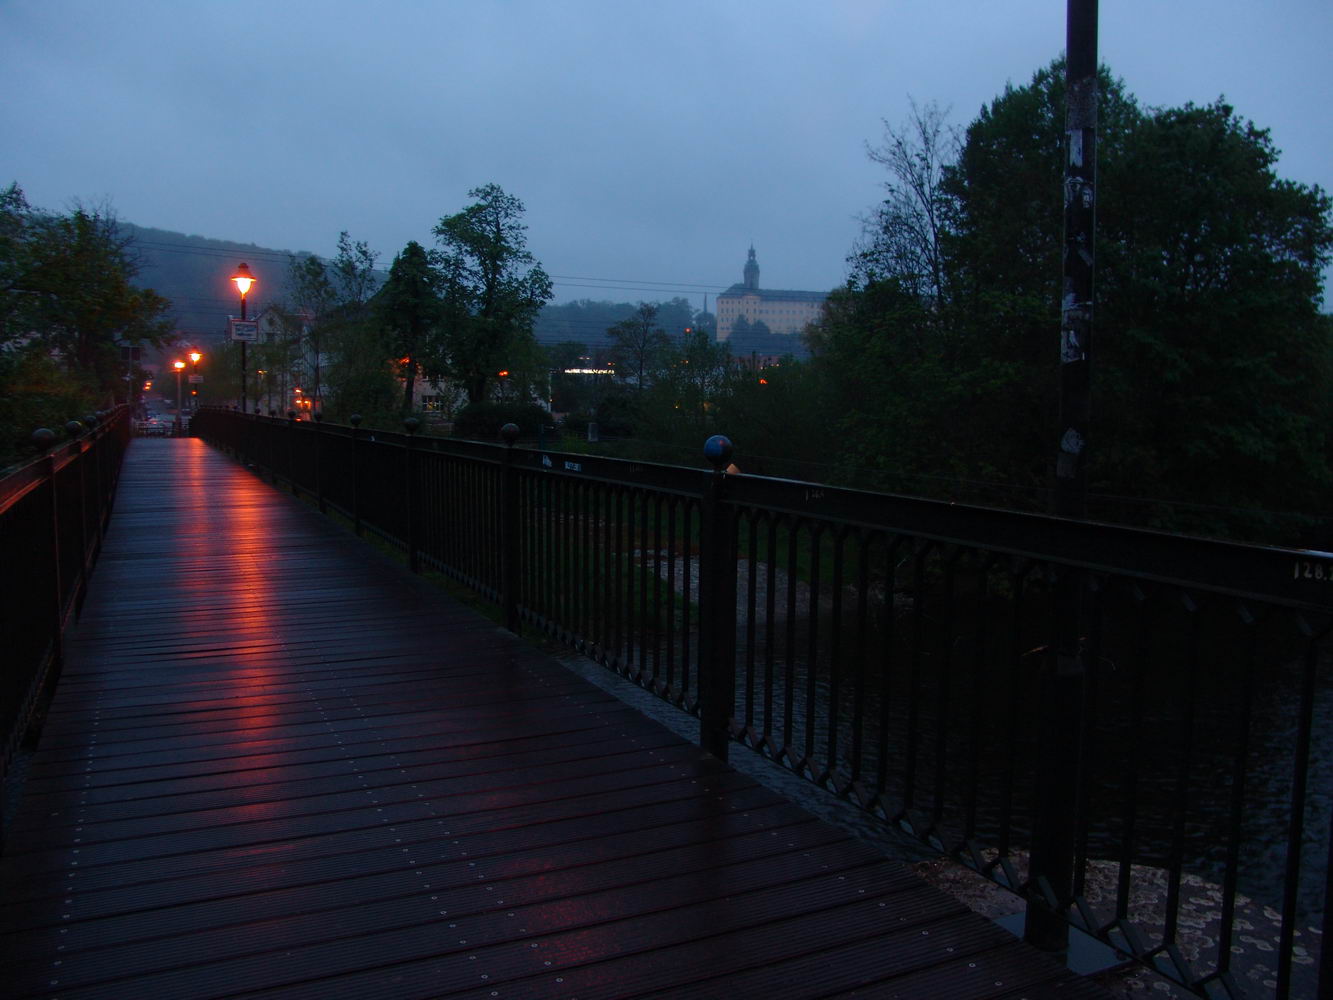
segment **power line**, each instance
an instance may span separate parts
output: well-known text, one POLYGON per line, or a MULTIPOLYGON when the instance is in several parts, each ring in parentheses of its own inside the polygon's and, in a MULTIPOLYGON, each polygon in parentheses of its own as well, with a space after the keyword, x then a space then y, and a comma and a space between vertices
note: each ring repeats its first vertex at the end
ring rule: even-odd
MULTIPOLYGON (((663 281, 654 279, 633 279, 551 274, 549 278, 563 286, 574 287, 601 288, 610 290, 671 291, 702 294, 722 291, 731 286, 696 282, 663 281)), ((163 253, 232 259, 241 256, 285 262, 291 259, 313 256, 305 252, 294 253, 246 246, 233 249, 135 238, 135 246, 163 253)))

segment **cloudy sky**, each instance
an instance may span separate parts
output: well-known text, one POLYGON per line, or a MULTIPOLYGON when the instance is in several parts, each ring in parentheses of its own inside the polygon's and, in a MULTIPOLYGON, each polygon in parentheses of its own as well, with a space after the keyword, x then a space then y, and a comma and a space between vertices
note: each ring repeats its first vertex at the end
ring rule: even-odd
MULTIPOLYGON (((740 279, 746 248, 754 242, 766 287, 824 290, 842 282, 859 215, 876 201, 881 176, 864 147, 908 114, 909 98, 951 107, 953 122, 964 125, 1009 82, 1021 85, 1063 48, 1065 4, 1059 0, 369 0, 0 0, 0 183, 16 180, 35 206, 60 210, 75 200, 108 201, 125 221, 201 235, 329 255, 343 228, 381 253, 384 265, 410 239, 429 244, 433 223, 467 204, 467 190, 493 180, 526 202, 530 247, 556 280, 557 298, 655 299, 685 293, 695 302, 740 279)), ((1284 177, 1333 188, 1333 11, 1332 0, 1103 0, 1099 54, 1143 104, 1172 105, 1227 96, 1239 113, 1272 130, 1284 177)))

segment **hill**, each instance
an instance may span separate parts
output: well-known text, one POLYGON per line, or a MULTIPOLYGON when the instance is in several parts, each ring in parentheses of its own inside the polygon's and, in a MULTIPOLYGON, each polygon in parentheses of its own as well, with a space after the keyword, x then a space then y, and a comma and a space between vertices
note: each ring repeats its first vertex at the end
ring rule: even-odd
POLYGON ((259 279, 249 303, 261 309, 266 303, 281 299, 285 291, 288 262, 293 255, 306 256, 306 251, 294 252, 210 238, 120 222, 121 231, 132 239, 141 267, 135 283, 154 290, 171 300, 175 308, 173 324, 185 341, 203 345, 222 342, 228 316, 237 314, 240 302, 229 279, 237 264, 246 261, 259 279))

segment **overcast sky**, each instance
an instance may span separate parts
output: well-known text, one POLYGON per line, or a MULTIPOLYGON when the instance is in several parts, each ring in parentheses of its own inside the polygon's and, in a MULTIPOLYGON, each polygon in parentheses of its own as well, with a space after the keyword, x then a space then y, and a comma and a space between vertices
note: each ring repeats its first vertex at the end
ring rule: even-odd
MULTIPOLYGON (((825 290, 842 282, 859 215, 877 200, 881 173, 866 157, 864 145, 907 116, 909 96, 952 107, 952 120, 962 127, 1009 82, 1020 86, 1064 48, 1065 4, 1059 0, 665 0, 270 0, 0 0, 0 184, 16 180, 36 207, 63 209, 75 199, 110 202, 121 218, 140 225, 328 255, 343 228, 381 253, 384 266, 411 239, 429 245, 434 222, 468 204, 467 190, 493 180, 526 203, 530 248, 555 279, 558 302, 575 298, 654 299, 687 293, 694 303, 740 279, 747 248, 754 242, 765 287, 825 290)), ((1224 93, 1240 114, 1272 130, 1284 177, 1333 189, 1333 0, 1102 0, 1099 56, 1147 106, 1205 103, 1224 93)))

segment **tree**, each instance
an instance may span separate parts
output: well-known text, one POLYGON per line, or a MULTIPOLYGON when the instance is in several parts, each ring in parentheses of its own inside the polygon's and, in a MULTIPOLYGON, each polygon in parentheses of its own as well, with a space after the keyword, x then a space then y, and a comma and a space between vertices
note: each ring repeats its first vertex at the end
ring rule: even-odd
POLYGON ((439 293, 440 281, 427 252, 420 244, 412 241, 395 257, 386 282, 374 301, 381 325, 390 335, 388 346, 399 363, 404 379, 402 410, 406 414, 412 407, 416 377, 419 370, 434 376, 440 367, 441 323, 443 308, 439 293))
POLYGON ((694 314, 693 321, 691 325, 693 329, 701 330, 707 334, 711 340, 715 340, 717 328, 716 316, 714 313, 704 310, 700 310, 694 314))
MULTIPOLYGON (((1105 68, 1099 74, 1097 300, 1090 480, 1094 494, 1137 497, 1134 520, 1165 527, 1278 539, 1277 522, 1260 514, 1218 516, 1192 508, 1325 508, 1329 489, 1327 422, 1333 346, 1319 312, 1322 273, 1332 248, 1329 199, 1321 190, 1277 178, 1271 139, 1220 100, 1208 106, 1143 110, 1105 68)), ((1056 60, 1023 87, 1008 87, 970 123, 956 158, 933 173, 934 116, 914 111, 915 128, 893 131, 877 158, 890 172, 890 197, 850 259, 853 277, 833 298, 809 340, 826 378, 842 380, 843 436, 862 461, 923 484, 922 491, 942 495, 944 477, 1036 491, 1050 485, 1058 366, 1064 105, 1064 64, 1056 60)))
POLYGON ((634 315, 611 326, 607 331, 617 364, 619 378, 632 379, 641 392, 658 373, 660 365, 671 342, 664 330, 657 325, 658 306, 640 302, 634 315))
POLYGON ((493 183, 468 191, 475 202, 457 214, 443 217, 433 231, 441 248, 432 256, 444 294, 443 347, 449 373, 463 384, 470 403, 482 402, 499 371, 519 368, 519 360, 536 356, 532 327, 543 304, 553 296, 550 279, 526 247, 523 203, 493 183))
POLYGON ((709 427, 710 415, 720 400, 727 385, 731 359, 727 345, 713 343, 703 331, 689 330, 674 340, 654 396, 656 414, 667 426, 659 425, 653 432, 661 440, 674 440, 688 447, 696 443, 709 427))
MULTIPOLYGON (((153 291, 133 284, 139 265, 130 239, 122 235, 113 212, 107 208, 77 206, 67 214, 53 214, 32 209, 16 184, 0 192, 0 351, 41 351, 57 358, 66 375, 85 395, 87 409, 107 405, 133 394, 137 384, 131 381, 126 393, 126 369, 120 354, 121 345, 160 345, 169 335, 171 329, 165 317, 171 303, 153 291)), ((7 384, 4 392, 24 395, 23 385, 7 384)), ((30 370, 21 364, 9 371, 30 370)))
POLYGON ((695 312, 688 300, 682 297, 676 296, 664 302, 655 303, 657 311, 656 322, 669 336, 677 336, 687 329, 695 326, 694 319, 695 312))
POLYGON ((322 407, 323 394, 321 381, 325 326, 336 302, 336 294, 325 263, 314 254, 300 258, 291 258, 289 264, 288 286, 294 308, 290 310, 290 321, 284 324, 298 331, 297 341, 304 356, 308 340, 312 385, 306 386, 317 409, 322 407))
POLYGON ((890 176, 884 183, 886 196, 871 216, 863 220, 864 241, 852 258, 857 273, 868 280, 893 278, 911 293, 937 304, 944 300, 946 275, 942 246, 950 207, 944 184, 947 173, 957 157, 958 139, 946 125, 947 112, 932 101, 923 109, 910 99, 910 115, 906 123, 895 128, 885 120, 882 146, 866 146, 870 159, 885 168, 890 176))
POLYGON ((375 292, 379 281, 374 269, 379 255, 370 249, 365 241, 352 241, 347 231, 343 230, 339 234, 338 251, 331 265, 333 284, 336 290, 339 303, 345 307, 354 307, 354 311, 366 306, 375 292))
MULTIPOLYGON (((339 233, 337 255, 328 263, 313 255, 291 260, 288 285, 292 301, 288 308, 303 356, 308 341, 314 398, 321 409, 325 404, 325 359, 330 363, 329 388, 333 396, 342 398, 337 408, 344 413, 347 399, 380 398, 380 389, 370 389, 385 377, 388 348, 382 344, 376 346, 373 331, 366 326, 371 320, 370 300, 379 281, 374 269, 377 256, 364 241, 352 241, 346 230, 339 233)), ((368 407, 356 405, 358 411, 368 407)))

